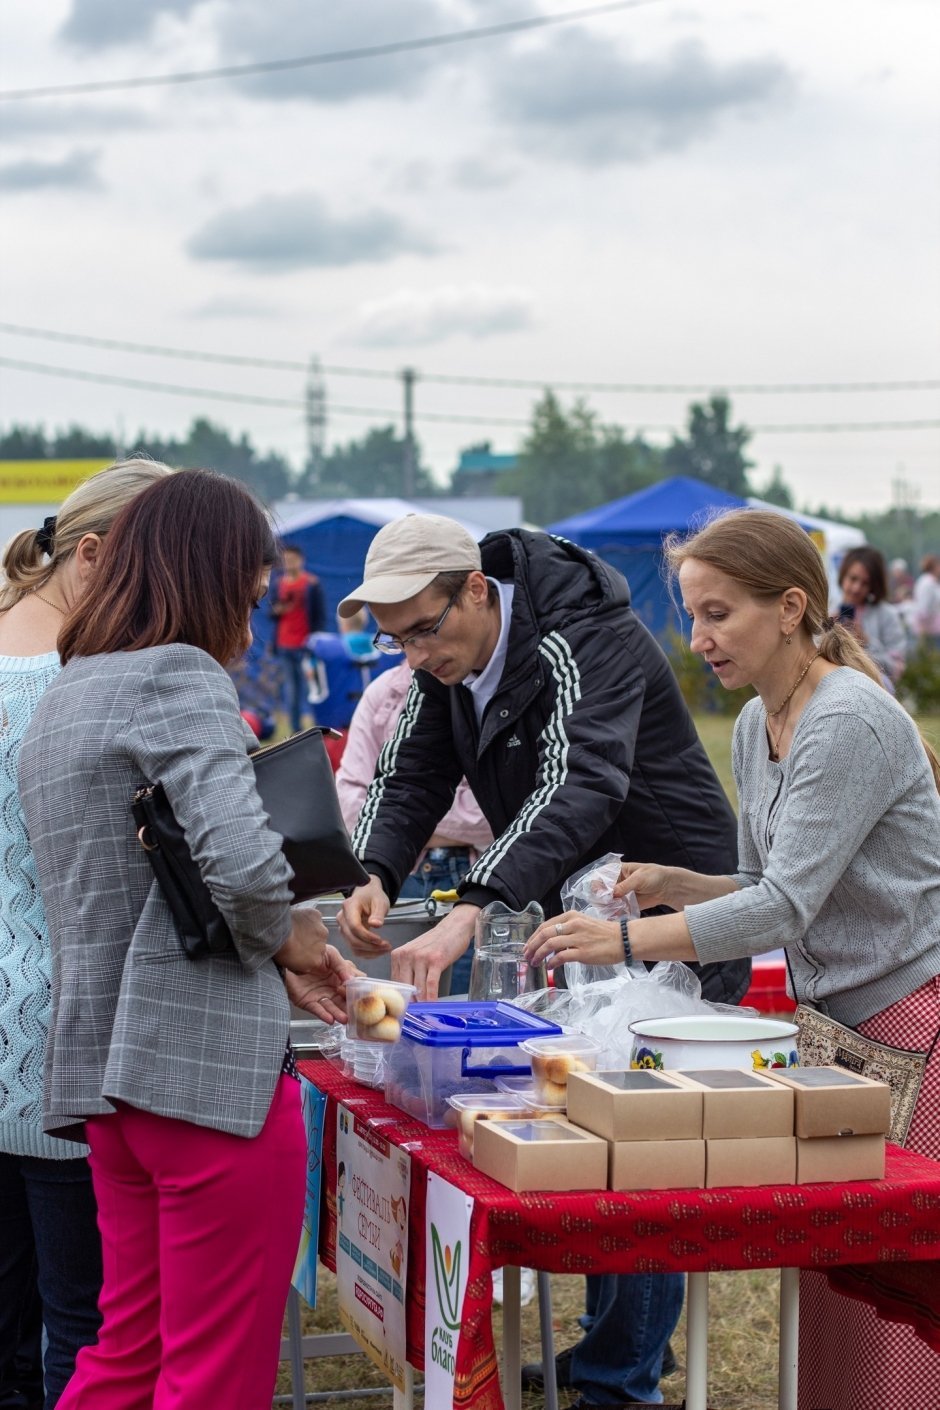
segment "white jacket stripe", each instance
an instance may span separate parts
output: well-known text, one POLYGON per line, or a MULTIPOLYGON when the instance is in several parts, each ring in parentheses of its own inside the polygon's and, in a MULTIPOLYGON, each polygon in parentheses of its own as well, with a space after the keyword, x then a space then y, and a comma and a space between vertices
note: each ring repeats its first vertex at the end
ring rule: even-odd
POLYGON ((352 837, 353 849, 360 858, 365 857, 374 821, 385 792, 386 779, 394 772, 401 744, 410 737, 418 720, 425 697, 415 678, 413 678, 394 733, 379 753, 376 774, 366 796, 352 837))
POLYGON ((533 823, 567 779, 569 742, 564 723, 581 697, 580 671, 566 639, 558 632, 545 636, 538 649, 548 662, 557 686, 555 706, 540 736, 545 756, 542 768, 542 778, 511 825, 491 845, 467 875, 467 882, 485 886, 518 837, 530 830, 533 823))

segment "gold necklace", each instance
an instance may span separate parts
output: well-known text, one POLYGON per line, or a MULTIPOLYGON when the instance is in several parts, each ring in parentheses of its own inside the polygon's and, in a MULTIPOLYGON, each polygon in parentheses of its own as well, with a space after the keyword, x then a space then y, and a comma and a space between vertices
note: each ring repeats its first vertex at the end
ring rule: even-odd
POLYGON ((68 609, 63 607, 40 594, 37 589, 33 589, 30 594, 37 597, 40 601, 58 611, 63 615, 68 615, 68 609))
POLYGON ((812 664, 821 654, 817 650, 808 660, 781 703, 774 711, 766 711, 767 728, 771 746, 769 753, 772 761, 779 762, 779 744, 785 730, 789 711, 782 722, 779 734, 775 737, 769 721, 780 714, 789 703, 796 690, 806 676, 812 664))

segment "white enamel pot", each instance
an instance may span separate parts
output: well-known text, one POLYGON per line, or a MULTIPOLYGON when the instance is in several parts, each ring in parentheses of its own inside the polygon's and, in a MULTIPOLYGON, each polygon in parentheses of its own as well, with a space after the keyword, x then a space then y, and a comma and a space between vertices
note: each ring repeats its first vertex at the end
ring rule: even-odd
POLYGON ((633 1039, 631 1067, 680 1070, 731 1069, 748 1069, 757 1070, 797 1065, 796 1046, 797 1026, 793 1023, 745 1015, 717 1015, 697 1015, 643 1020, 629 1024, 633 1039))

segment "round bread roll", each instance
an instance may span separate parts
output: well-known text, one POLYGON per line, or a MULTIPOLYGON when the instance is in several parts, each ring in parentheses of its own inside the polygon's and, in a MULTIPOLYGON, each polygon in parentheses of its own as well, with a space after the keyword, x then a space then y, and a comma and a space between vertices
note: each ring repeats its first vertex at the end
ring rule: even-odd
POLYGON ((386 1013, 399 1020, 404 1013, 407 1006, 406 996, 402 991, 391 988, 384 988, 375 991, 381 998, 384 1004, 386 1013))
POLYGON ((353 1008, 356 1020, 360 1027, 372 1027, 384 1019, 386 1015, 386 1006, 383 999, 378 991, 370 991, 356 998, 353 1008))
POLYGON ((536 1084, 536 1098, 551 1107, 562 1107, 566 1105, 567 1099, 567 1086, 550 1081, 544 1080, 536 1084))
POLYGON ((468 1137, 462 1130, 459 1135, 458 1146, 459 1152, 465 1160, 472 1162, 473 1157, 473 1144, 472 1137, 468 1137))
POLYGON ((533 1053, 531 1060, 531 1069, 535 1076, 549 1079, 549 1066, 553 1060, 552 1055, 547 1054, 533 1053))
POLYGON ((477 1112, 470 1110, 461 1110, 459 1113, 459 1119, 458 1124, 459 1130, 463 1136, 472 1141, 474 1123, 477 1117, 477 1112))
POLYGON ((401 1034, 401 1027, 396 1017, 386 1016, 370 1027, 366 1035, 367 1040, 371 1042, 393 1043, 397 1041, 401 1034))
POLYGON ((448 1107, 443 1116, 443 1122, 445 1127, 456 1130, 459 1126, 459 1113, 453 1107, 448 1107))

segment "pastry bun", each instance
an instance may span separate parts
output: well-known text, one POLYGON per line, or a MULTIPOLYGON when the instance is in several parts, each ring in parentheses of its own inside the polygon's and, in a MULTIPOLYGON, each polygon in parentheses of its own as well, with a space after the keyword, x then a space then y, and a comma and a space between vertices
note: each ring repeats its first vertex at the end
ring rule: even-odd
POLYGON ((370 1027, 379 1023, 386 1015, 386 1005, 380 992, 372 990, 356 998, 354 1005, 354 1012, 356 1020, 360 1027, 370 1027))
POLYGON ((399 1039, 401 1034, 401 1026, 397 1018, 387 1015, 371 1026, 363 1036, 369 1042, 393 1043, 399 1039))

